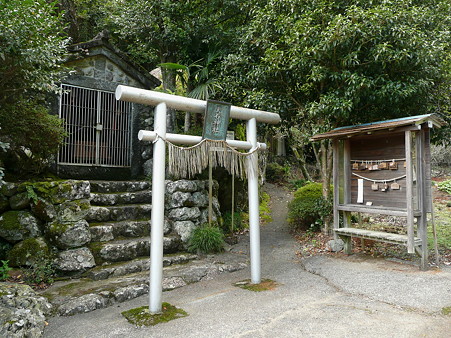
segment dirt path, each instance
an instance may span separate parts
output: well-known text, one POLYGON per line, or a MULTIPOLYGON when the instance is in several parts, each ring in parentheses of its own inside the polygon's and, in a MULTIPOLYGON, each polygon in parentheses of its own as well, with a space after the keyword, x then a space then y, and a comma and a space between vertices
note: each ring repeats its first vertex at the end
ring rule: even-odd
MULTIPOLYGON (((263 277, 273 279, 280 284, 275 290, 264 292, 253 292, 234 287, 233 283, 250 277, 249 269, 221 275, 212 280, 204 281, 165 293, 162 299, 189 312, 189 316, 150 328, 137 328, 127 323, 120 313, 125 310, 148 304, 148 297, 144 296, 117 306, 78 316, 53 318, 45 332, 45 337, 331 337, 448 337, 451 324, 451 317, 439 313, 444 306, 451 306, 451 274, 450 270, 422 272, 415 267, 378 260, 363 261, 353 258, 340 258, 325 256, 317 256, 301 261, 295 254, 300 245, 290 236, 286 222, 286 204, 290 197, 286 191, 274 186, 266 186, 272 197, 273 221, 261 228, 262 267, 263 277)), ((220 255, 216 259, 226 261, 236 255, 246 254, 248 250, 247 238, 242 238, 240 244, 234 247, 231 253, 220 255)))

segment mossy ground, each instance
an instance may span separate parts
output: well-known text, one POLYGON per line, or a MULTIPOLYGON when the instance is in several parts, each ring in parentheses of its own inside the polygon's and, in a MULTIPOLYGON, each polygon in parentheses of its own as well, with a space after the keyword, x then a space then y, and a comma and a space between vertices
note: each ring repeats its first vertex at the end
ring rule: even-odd
POLYGON ((122 315, 126 318, 128 322, 138 326, 152 326, 156 325, 160 323, 168 322, 175 319, 184 317, 189 316, 187 312, 168 303, 162 303, 162 314, 150 314, 148 306, 144 306, 132 309, 122 312, 122 315))
POLYGON ((256 284, 252 284, 250 279, 249 279, 234 283, 233 285, 240 288, 256 292, 268 291, 273 290, 279 285, 278 283, 272 280, 268 279, 263 279, 260 283, 256 284))
POLYGON ((447 307, 442 308, 442 311, 441 311, 443 315, 451 315, 451 306, 447 307))

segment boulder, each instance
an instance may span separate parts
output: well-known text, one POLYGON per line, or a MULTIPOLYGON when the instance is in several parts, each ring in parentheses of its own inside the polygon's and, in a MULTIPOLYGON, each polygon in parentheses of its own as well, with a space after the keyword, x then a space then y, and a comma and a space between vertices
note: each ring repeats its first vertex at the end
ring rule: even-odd
POLYGON ((149 159, 145 161, 143 165, 143 174, 147 177, 152 177, 153 167, 153 160, 151 159, 149 159))
POLYGON ((83 248, 71 249, 65 251, 59 252, 55 261, 55 266, 58 270, 70 272, 80 271, 84 271, 95 266, 95 261, 93 256, 91 252, 88 248, 84 247, 83 248))
POLYGON ((15 183, 5 182, 1 185, 0 191, 0 195, 1 194, 7 197, 10 197, 16 194, 18 190, 18 186, 15 183))
POLYGON ((46 323, 46 316, 50 315, 53 306, 48 302, 46 298, 40 296, 33 291, 29 286, 21 284, 4 283, 0 283, 0 337, 41 337, 43 333, 46 323))
POLYGON ((68 180, 66 181, 60 181, 38 182, 34 183, 26 182, 20 185, 18 188, 19 192, 27 190, 27 186, 31 186, 35 192, 38 196, 47 200, 53 204, 59 204, 63 203, 68 200, 89 199, 90 195, 90 185, 89 181, 68 180))
POLYGON ((67 222, 76 222, 85 219, 90 211, 91 207, 90 203, 88 199, 81 199, 79 200, 67 201, 56 206, 57 216, 57 220, 62 223, 67 222))
POLYGON ((181 240, 183 243, 187 243, 190 238, 193 231, 196 227, 196 225, 191 221, 174 221, 173 226, 175 233, 179 235, 181 240))
POLYGON ((187 207, 184 207, 180 208, 172 209, 169 213, 168 218, 175 221, 195 220, 199 218, 201 215, 201 213, 198 207, 193 207, 191 208, 187 207))
POLYGON ((41 236, 41 232, 39 226, 38 220, 30 212, 24 211, 7 211, 0 216, 0 236, 12 243, 14 243, 28 238, 32 238, 41 236))
MULTIPOLYGON (((192 201, 194 206, 199 207, 208 207, 209 203, 209 198, 208 193, 196 192, 195 191, 192 195, 192 201)), ((216 199, 217 202, 217 197, 213 197, 213 201, 216 199)))
POLYGON ((70 300, 61 305, 58 309, 58 314, 62 316, 69 316, 77 314, 89 312, 99 309, 107 307, 111 305, 111 301, 107 298, 97 294, 87 294, 70 300))
POLYGON ((177 191, 184 192, 194 192, 198 190, 199 188, 197 182, 198 181, 184 180, 179 180, 177 181, 167 181, 166 188, 167 193, 172 194, 177 191))
POLYGON ((30 199, 27 192, 23 192, 10 197, 9 201, 11 209, 16 210, 22 210, 28 208, 30 204, 30 199))
POLYGON ((171 209, 183 207, 187 207, 194 206, 194 205, 191 192, 185 192, 177 191, 172 194, 169 194, 167 203, 164 207, 169 210, 171 209))
POLYGON ((57 216, 57 212, 54 206, 54 205, 43 199, 39 199, 36 204, 32 203, 31 208, 32 211, 35 216, 41 220, 46 222, 50 222, 56 220, 57 216))
POLYGON ((0 214, 10 209, 10 206, 8 198, 5 196, 0 194, 0 214))
POLYGON ((339 239, 335 240, 331 240, 327 242, 326 248, 331 251, 334 252, 338 252, 343 250, 344 248, 344 244, 343 240, 339 239))
POLYGON ((66 249, 79 247, 91 241, 91 234, 88 223, 85 219, 74 222, 70 222, 64 223, 54 222, 49 224, 46 234, 49 240, 53 243, 60 249, 66 249))
POLYGON ((43 237, 39 237, 37 238, 30 238, 25 240, 18 243, 8 252, 8 256, 9 264, 14 267, 25 266, 32 266, 36 257, 49 257, 50 253, 49 248, 43 237))

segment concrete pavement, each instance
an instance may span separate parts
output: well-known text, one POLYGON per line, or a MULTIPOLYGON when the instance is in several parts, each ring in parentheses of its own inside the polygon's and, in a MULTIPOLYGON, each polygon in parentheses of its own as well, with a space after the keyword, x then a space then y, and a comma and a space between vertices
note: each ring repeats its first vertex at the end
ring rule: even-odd
MULTIPOLYGON (((250 269, 220 275, 214 279, 193 284, 163 294, 163 300, 184 309, 190 316, 152 327, 138 328, 128 323, 121 315, 122 311, 148 304, 148 297, 144 296, 112 307, 72 317, 51 317, 43 337, 249 337, 449 337, 451 330, 451 317, 440 314, 442 308, 451 306, 451 269, 422 272, 415 266, 357 256, 315 256, 301 261, 295 254, 300 245, 289 235, 286 222, 286 204, 290 195, 280 189, 272 189, 273 222, 262 227, 261 236, 262 260, 262 276, 277 281, 281 285, 273 291, 253 292, 231 286, 235 282, 250 278, 250 269)), ((216 259, 233 259, 233 255, 248 254, 248 243, 246 238, 242 238, 239 244, 233 248, 232 254, 220 255, 216 259)))

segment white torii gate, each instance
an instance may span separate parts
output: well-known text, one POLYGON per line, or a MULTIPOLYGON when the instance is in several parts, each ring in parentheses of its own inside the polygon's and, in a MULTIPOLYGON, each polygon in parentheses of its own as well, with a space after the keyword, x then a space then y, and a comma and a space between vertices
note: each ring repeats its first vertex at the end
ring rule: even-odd
MULTIPOLYGON (((202 137, 166 133, 166 117, 167 107, 182 111, 194 113, 204 113, 208 102, 200 100, 126 86, 119 85, 115 92, 116 99, 131 102, 155 106, 154 131, 139 130, 138 139, 144 141, 153 141, 152 201, 151 224, 150 295, 149 311, 153 314, 160 313, 162 309, 163 252, 164 199, 165 191, 165 140, 180 144, 195 144, 201 141, 202 137)), ((250 238, 251 282, 257 284, 261 282, 260 238, 259 215, 258 172, 257 156, 250 156, 248 161, 254 161, 248 164, 248 188, 249 210, 250 238)), ((231 106, 230 117, 237 119, 246 120, 246 141, 226 140, 230 146, 240 149, 250 150, 260 147, 266 150, 266 144, 257 143, 257 121, 276 125, 281 120, 279 114, 240 107, 231 106)))

